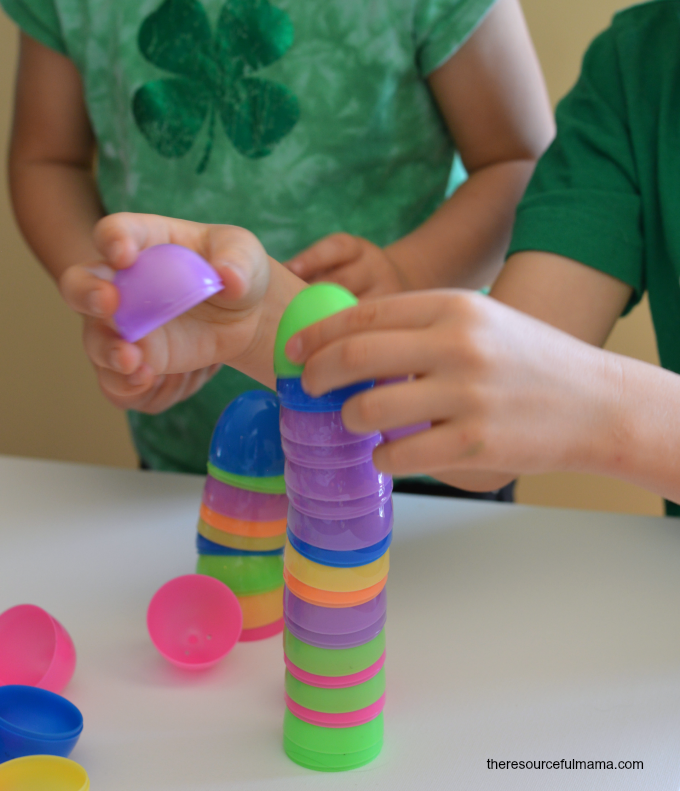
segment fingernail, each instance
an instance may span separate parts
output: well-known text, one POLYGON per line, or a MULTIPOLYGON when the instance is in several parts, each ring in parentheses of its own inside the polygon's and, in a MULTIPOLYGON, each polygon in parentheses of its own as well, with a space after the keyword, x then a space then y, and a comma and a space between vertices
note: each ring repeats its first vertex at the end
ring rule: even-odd
POLYGON ((96 277, 107 282, 112 282, 115 276, 115 271, 109 267, 103 264, 89 266, 84 268, 96 277))
POLYGON ((301 274, 303 270, 303 266, 302 262, 298 261, 293 261, 288 265, 290 271, 297 275, 301 274))
POLYGON ((125 249, 126 247, 124 243, 117 241, 112 243, 108 250, 107 257, 110 260, 114 262, 121 258, 125 256, 125 249))
POLYGON ((285 350, 286 354, 291 361, 296 362, 302 361, 303 346, 302 341, 298 336, 293 336, 286 345, 285 350))
POLYGON ((221 265, 231 270, 235 274, 239 277, 246 289, 249 285, 250 281, 250 277, 248 273, 238 265, 227 261, 222 261, 221 265))
POLYGON ((147 376, 146 367, 142 366, 133 373, 128 376, 128 383, 134 387, 142 385, 146 380, 147 376))
POLYGON ((116 371, 122 371, 121 355, 120 350, 116 349, 109 354, 109 364, 112 369, 116 371))
POLYGON ((229 263, 229 265, 232 269, 242 280, 245 285, 248 285, 250 281, 250 276, 249 272, 245 270, 238 265, 229 263))
POLYGON ((86 300, 88 311, 90 315, 99 317, 105 315, 101 303, 101 297, 99 291, 95 290, 88 294, 86 300))

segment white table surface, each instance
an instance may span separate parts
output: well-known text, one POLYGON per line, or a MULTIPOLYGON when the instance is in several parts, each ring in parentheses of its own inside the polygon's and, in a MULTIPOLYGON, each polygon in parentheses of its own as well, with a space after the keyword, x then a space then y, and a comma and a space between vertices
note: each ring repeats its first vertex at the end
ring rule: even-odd
POLYGON ((194 536, 203 479, 196 477, 120 470, 0 457, 0 611, 26 601, 46 608, 70 630, 78 652, 77 672, 64 694, 82 709, 86 725, 72 757, 89 770, 93 791, 172 791, 374 789, 573 791, 620 789, 678 790, 680 774, 680 521, 403 496, 395 496, 396 523, 389 580, 387 686, 385 745, 379 759, 363 769, 338 775, 313 773, 290 762, 282 751, 283 661, 280 638, 240 645, 216 668, 197 674, 176 670, 156 653, 146 634, 145 611, 152 594, 167 580, 195 569, 194 536), (638 770, 489 770, 487 760, 644 761, 638 770))

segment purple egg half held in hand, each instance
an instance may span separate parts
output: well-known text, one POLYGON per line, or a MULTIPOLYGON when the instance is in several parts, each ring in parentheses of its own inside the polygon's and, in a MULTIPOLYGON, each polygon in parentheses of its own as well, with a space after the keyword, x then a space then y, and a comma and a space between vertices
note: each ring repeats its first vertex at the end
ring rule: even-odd
POLYGON ((197 253, 187 248, 172 244, 162 244, 143 250, 132 266, 116 273, 113 282, 119 292, 120 303, 114 317, 120 335, 129 342, 135 342, 222 290, 223 283, 213 268, 197 253))

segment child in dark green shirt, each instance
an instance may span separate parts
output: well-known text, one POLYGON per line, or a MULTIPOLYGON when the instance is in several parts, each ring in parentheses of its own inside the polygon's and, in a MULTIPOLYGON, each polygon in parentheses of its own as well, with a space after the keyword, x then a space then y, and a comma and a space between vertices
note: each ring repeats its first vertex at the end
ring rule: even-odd
MULTIPOLYGON (((302 385, 314 395, 367 378, 396 378, 415 373, 413 380, 364 392, 346 403, 342 415, 352 431, 383 430, 430 420, 432 429, 378 447, 373 458, 378 468, 393 474, 427 473, 453 485, 480 490, 496 488, 517 475, 567 470, 613 475, 666 496, 669 514, 680 515, 680 136, 680 0, 661 0, 623 11, 589 49, 578 84, 558 108, 558 137, 539 165, 519 213, 509 260, 489 297, 454 289, 391 296, 347 310, 292 337, 286 351, 293 361, 306 363, 302 385), (648 290, 664 369, 600 350, 617 317, 648 290)), ((242 231, 224 228, 188 232, 166 218, 110 217, 99 227, 99 246, 113 267, 126 266, 151 225, 158 224, 204 250, 206 233, 218 235, 224 248, 221 260, 233 260, 246 275, 237 281, 226 272, 228 288, 208 312, 195 313, 167 328, 143 350, 157 371, 184 370, 225 360, 265 383, 273 384, 272 357, 273 336, 283 307, 304 284, 268 258, 256 240, 242 231), (203 342, 187 347, 188 332, 203 342), (127 257, 120 255, 120 241, 128 245, 127 257)))

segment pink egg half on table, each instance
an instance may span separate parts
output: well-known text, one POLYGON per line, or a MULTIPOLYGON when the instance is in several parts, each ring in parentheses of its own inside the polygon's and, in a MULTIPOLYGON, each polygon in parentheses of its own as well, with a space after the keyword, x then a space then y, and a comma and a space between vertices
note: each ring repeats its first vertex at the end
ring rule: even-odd
POLYGON ((238 641, 242 631, 243 614, 237 597, 224 583, 212 577, 198 574, 190 574, 175 578, 161 587, 152 598, 147 611, 147 627, 154 646, 168 661, 181 668, 191 670, 201 670, 213 666, 229 653, 238 641))
POLYGON ((64 689, 73 675, 76 663, 76 653, 72 639, 64 627, 44 609, 32 604, 24 604, 10 608, 0 615, 0 685, 16 684, 38 687, 58 694, 64 689))

